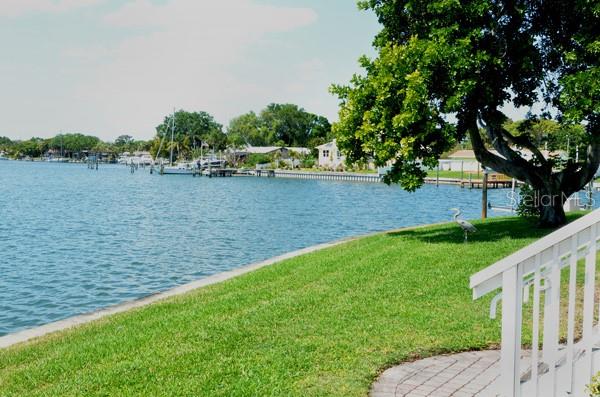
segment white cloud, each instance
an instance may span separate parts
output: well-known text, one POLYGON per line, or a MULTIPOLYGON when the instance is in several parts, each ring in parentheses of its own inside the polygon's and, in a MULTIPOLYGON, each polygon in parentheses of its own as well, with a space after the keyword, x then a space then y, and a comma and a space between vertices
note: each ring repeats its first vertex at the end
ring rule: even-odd
POLYGON ((257 45, 264 45, 268 48, 269 34, 291 31, 313 23, 318 17, 313 10, 306 8, 281 7, 258 4, 251 0, 222 0, 218 1, 176 0, 160 5, 144 0, 134 0, 104 18, 104 22, 115 28, 132 29, 139 33, 110 48, 70 49, 66 55, 90 66, 89 76, 79 90, 78 97, 97 113, 107 124, 103 127, 111 130, 110 135, 115 136, 120 131, 148 137, 152 135, 154 127, 174 106, 192 110, 206 110, 212 113, 221 121, 248 110, 248 106, 259 101, 264 105, 287 87, 265 87, 251 78, 240 78, 234 69, 242 67, 249 49, 257 45))
POLYGON ((66 12, 78 8, 94 5, 104 0, 2 0, 0 7, 0 17, 18 17, 22 15, 34 12, 43 13, 55 13, 66 12))

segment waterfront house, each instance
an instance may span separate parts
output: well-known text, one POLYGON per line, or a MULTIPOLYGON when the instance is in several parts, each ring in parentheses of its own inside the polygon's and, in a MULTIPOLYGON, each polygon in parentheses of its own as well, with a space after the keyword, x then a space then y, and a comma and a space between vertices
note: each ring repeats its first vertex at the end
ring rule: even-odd
POLYGON ((275 156, 284 159, 291 158, 291 153, 295 153, 299 155, 306 155, 310 154, 310 150, 308 148, 300 147, 294 147, 272 146, 249 146, 244 147, 240 152, 248 154, 262 154, 275 156))
POLYGON ((310 154, 310 149, 302 147, 267 146, 255 146, 249 145, 239 149, 230 148, 227 153, 233 163, 242 162, 250 155, 255 154, 265 155, 284 160, 289 159, 292 157, 304 157, 310 154), (297 154, 295 156, 291 153, 297 154))
POLYGON ((340 151, 337 146, 336 140, 335 139, 332 141, 316 147, 318 151, 318 166, 322 168, 338 169, 343 167, 346 159, 344 155, 340 151))
MULTIPOLYGON (((447 159, 439 159, 439 168, 443 171, 454 171, 477 172, 481 171, 481 166, 478 161, 477 161, 473 150, 468 149, 460 149, 449 155, 447 159)), ((541 150, 542 155, 546 158, 559 158, 562 160, 567 160, 569 155, 564 151, 555 151, 541 150)), ((527 149, 521 149, 513 147, 513 150, 518 151, 525 160, 530 160, 533 156, 532 152, 527 149)), ((490 152, 500 157, 504 157, 495 150, 490 150, 490 152)))

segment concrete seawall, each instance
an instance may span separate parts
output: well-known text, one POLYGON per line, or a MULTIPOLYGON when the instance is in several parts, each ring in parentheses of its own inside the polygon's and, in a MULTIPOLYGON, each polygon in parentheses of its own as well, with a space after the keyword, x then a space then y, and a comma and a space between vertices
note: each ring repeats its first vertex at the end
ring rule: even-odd
POLYGON ((344 172, 307 172, 297 171, 275 170, 255 170, 255 175, 259 177, 274 177, 279 178, 302 179, 322 180, 339 181, 365 182, 376 183, 382 182, 382 177, 377 174, 367 174, 344 172))
POLYGON ((107 316, 146 306, 165 299, 187 293, 194 290, 225 281, 282 261, 336 246, 359 239, 382 234, 411 230, 444 224, 448 222, 440 222, 431 224, 418 225, 348 237, 330 242, 315 245, 276 256, 269 259, 223 272, 144 297, 104 308, 93 312, 78 315, 54 322, 9 334, 0 337, 0 349, 5 348, 53 333, 65 330, 97 320, 107 316))
POLYGON ((338 245, 361 237, 351 237, 331 242, 320 244, 287 253, 259 262, 216 274, 154 294, 134 300, 111 306, 92 312, 78 315, 54 322, 9 334, 0 337, 0 348, 4 348, 52 333, 60 331, 90 322, 111 315, 146 306, 155 302, 171 297, 187 293, 196 289, 215 284, 288 259, 338 245))

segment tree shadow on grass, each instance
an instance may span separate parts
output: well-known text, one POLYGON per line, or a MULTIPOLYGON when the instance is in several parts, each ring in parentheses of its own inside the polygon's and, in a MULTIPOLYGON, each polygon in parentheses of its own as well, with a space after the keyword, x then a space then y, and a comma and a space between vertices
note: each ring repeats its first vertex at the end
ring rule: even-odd
MULTIPOLYGON (((468 234, 468 243, 492 242, 507 238, 516 239, 535 238, 539 238, 553 231, 550 229, 537 227, 535 221, 514 217, 508 217, 504 218, 495 218, 484 221, 474 221, 473 225, 477 228, 477 232, 468 234)), ((464 244, 464 233, 460 226, 453 222, 444 225, 391 232, 387 236, 415 239, 428 243, 459 244, 464 244)))

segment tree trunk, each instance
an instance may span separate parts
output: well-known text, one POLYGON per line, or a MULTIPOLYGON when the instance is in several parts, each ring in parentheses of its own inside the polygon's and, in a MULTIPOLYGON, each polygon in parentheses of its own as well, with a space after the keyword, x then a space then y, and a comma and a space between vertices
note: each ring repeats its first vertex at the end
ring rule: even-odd
MULTIPOLYGON (((476 158, 482 165, 526 183, 530 185, 535 191, 533 207, 539 210, 539 226, 544 227, 550 227, 554 228, 566 224, 566 218, 563 205, 570 195, 581 190, 594 176, 600 165, 600 133, 595 131, 589 144, 583 161, 575 161, 569 160, 562 170, 554 172, 555 162, 544 157, 543 153, 533 144, 526 135, 514 136, 501 125, 507 119, 503 114, 495 109, 466 111, 459 119, 458 127, 469 134, 476 158), (478 124, 478 119, 484 126, 484 131, 497 153, 491 152, 484 142, 478 124), (534 158, 527 160, 515 149, 520 147, 529 149, 533 154, 534 158)), ((471 99, 473 103, 467 102, 467 107, 476 108, 477 100, 471 99)))
POLYGON ((540 189, 536 189, 536 195, 535 200, 540 212, 539 225, 541 227, 554 228, 564 225, 566 222, 566 217, 563 205, 568 196, 557 187, 549 186, 545 186, 540 189))

